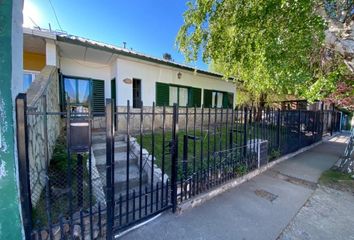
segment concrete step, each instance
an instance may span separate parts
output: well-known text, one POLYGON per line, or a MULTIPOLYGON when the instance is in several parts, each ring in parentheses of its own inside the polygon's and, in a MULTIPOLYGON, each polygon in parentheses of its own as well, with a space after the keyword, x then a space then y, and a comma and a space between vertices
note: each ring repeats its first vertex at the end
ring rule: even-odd
MULTIPOLYGON (((115 152, 114 157, 115 166, 121 168, 126 167, 126 165, 128 161, 126 152, 115 152)), ((104 154, 96 156, 95 152, 94 154, 97 168, 102 167, 106 168, 106 154, 104 154)), ((135 155, 131 154, 130 153, 129 161, 130 165, 131 165, 135 166, 137 162, 137 158, 135 155)))
MULTIPOLYGON (((92 148, 95 155, 95 157, 99 157, 101 155, 106 155, 106 143, 97 143, 92 145, 92 148)), ((115 152, 126 152, 127 147, 127 143, 123 141, 116 141, 114 145, 114 148, 115 152)))
MULTIPOLYGON (((115 192, 118 193, 125 191, 127 186, 126 185, 126 168, 120 168, 122 167, 115 166, 114 175, 114 184, 115 192)), ((129 189, 131 189, 135 188, 139 186, 140 179, 139 168, 135 165, 130 165, 129 170, 129 189)), ((106 167, 104 166, 97 166, 98 170, 100 174, 101 178, 106 179, 106 167)), ((144 185, 147 181, 147 174, 143 171, 142 173, 141 180, 144 185)), ((104 189, 106 185, 106 182, 104 182, 104 189)))

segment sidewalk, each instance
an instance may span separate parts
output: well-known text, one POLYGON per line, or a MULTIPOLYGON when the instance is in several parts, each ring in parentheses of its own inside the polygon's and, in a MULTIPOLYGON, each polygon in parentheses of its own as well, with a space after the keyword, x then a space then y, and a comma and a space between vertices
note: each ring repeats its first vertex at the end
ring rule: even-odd
POLYGON ((275 166, 271 169, 243 184, 220 195, 198 207, 187 210, 180 215, 167 212, 153 221, 120 237, 119 239, 151 239, 158 240, 167 239, 171 240, 178 239, 184 240, 191 239, 220 239, 224 240, 247 239, 277 239, 315 190, 317 181, 322 172, 330 168, 344 151, 346 136, 343 134, 308 151, 298 155, 275 166))

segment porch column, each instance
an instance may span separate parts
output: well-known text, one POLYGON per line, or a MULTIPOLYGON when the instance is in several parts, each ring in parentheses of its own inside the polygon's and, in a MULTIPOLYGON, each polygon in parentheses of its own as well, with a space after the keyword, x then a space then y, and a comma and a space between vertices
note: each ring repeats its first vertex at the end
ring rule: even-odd
POLYGON ((58 66, 57 48, 57 47, 54 40, 47 39, 46 42, 46 65, 54 66, 58 66))
POLYGON ((14 121, 14 100, 19 88, 23 76, 22 73, 23 45, 22 16, 23 0, 4 0, 0 2, 0 70, 0 125, 0 216, 0 239, 24 239, 20 214, 19 195, 19 189, 16 147, 15 142, 16 142, 15 133, 16 131, 14 121))

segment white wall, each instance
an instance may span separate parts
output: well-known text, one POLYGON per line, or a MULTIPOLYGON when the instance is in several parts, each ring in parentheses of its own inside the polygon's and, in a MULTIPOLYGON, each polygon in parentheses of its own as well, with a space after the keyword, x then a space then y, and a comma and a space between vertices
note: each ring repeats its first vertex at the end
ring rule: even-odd
POLYGON ((195 87, 203 89, 212 89, 229 92, 236 94, 236 86, 231 82, 227 82, 219 78, 180 69, 141 61, 125 57, 119 57, 117 60, 117 76, 116 78, 118 105, 125 106, 128 100, 132 101, 132 84, 123 83, 123 80, 127 78, 136 78, 141 79, 142 89, 142 99, 145 106, 151 106, 155 99, 155 82, 162 82, 195 87), (178 79, 177 74, 179 72, 183 73, 181 79, 178 79))
POLYGON ((105 65, 86 61, 76 60, 68 58, 62 57, 60 60, 60 67, 62 74, 71 76, 82 77, 90 78, 100 80, 104 80, 105 82, 105 98, 111 98, 110 81, 112 77, 111 66, 109 65, 105 65))

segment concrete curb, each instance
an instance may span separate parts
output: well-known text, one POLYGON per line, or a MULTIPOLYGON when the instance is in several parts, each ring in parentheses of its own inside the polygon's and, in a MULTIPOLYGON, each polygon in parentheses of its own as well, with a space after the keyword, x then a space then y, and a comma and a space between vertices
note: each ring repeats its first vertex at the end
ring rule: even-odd
POLYGON ((283 156, 274 161, 271 162, 243 176, 232 180, 209 191, 194 197, 178 205, 177 210, 177 214, 182 214, 186 210, 198 206, 222 193, 231 189, 247 181, 248 181, 271 168, 277 164, 289 159, 299 154, 309 150, 337 136, 340 133, 337 133, 332 136, 328 136, 324 137, 321 141, 300 149, 297 151, 283 156))

